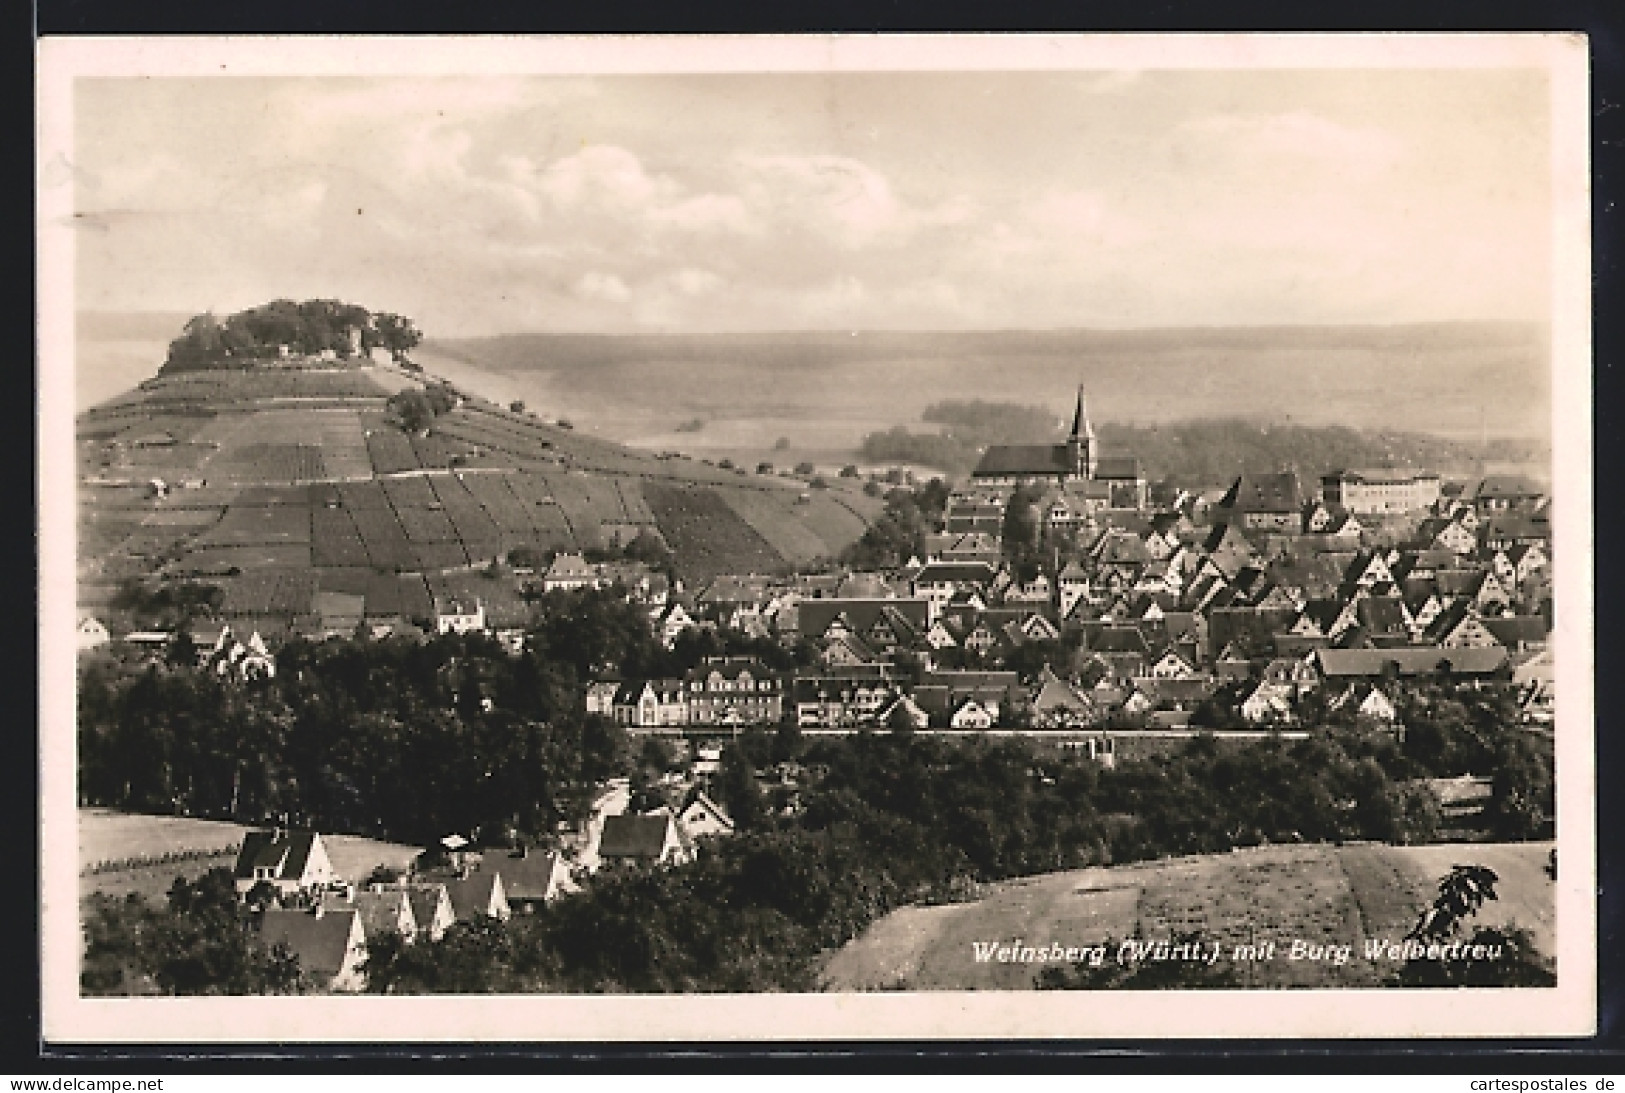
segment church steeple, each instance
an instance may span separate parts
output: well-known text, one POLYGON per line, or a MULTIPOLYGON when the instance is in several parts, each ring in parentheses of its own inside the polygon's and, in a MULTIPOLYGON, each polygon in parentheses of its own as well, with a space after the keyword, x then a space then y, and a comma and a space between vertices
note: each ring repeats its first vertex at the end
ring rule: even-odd
POLYGON ((1093 480, 1096 468, 1095 436, 1087 411, 1083 385, 1079 385, 1073 423, 1067 442, 1067 446, 1074 476, 1093 480))

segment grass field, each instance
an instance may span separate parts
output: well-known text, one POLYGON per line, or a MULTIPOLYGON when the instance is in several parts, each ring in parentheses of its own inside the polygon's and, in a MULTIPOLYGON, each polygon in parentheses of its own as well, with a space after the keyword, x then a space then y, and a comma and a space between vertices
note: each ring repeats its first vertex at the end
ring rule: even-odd
POLYGON ((1190 931, 1219 942, 1228 960, 1235 944, 1276 943, 1274 958, 1237 964, 1249 985, 1260 987, 1371 987, 1396 971, 1395 963, 1367 961, 1360 949, 1364 939, 1400 939, 1435 893, 1437 882, 1455 864, 1485 864, 1499 874, 1498 897, 1479 912, 1475 924, 1527 927, 1542 953, 1554 953, 1555 887, 1542 871, 1551 843, 1421 846, 1274 846, 1222 854, 1041 875, 1004 882, 978 902, 899 909, 830 957, 822 981, 829 990, 1029 989, 1041 965, 975 961, 973 943, 995 941, 1086 946, 1138 935, 1148 940, 1171 939, 1190 931), (1290 945, 1294 940, 1354 946, 1347 963, 1289 959, 1290 945))
MULTIPOLYGON (((121 813, 103 809, 85 808, 78 812, 80 899, 97 892, 120 896, 134 892, 160 900, 178 876, 196 877, 215 867, 231 867, 246 832, 255 829, 229 822, 121 813), (165 863, 155 861, 167 853, 188 855, 185 859, 165 863)), ((358 884, 380 863, 401 869, 416 856, 419 848, 352 836, 328 835, 322 837, 339 877, 358 884)))

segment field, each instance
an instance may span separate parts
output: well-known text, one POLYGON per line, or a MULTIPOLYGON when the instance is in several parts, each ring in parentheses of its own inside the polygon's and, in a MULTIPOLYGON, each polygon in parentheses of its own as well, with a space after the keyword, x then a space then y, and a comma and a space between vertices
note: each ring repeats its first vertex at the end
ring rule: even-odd
POLYGON ((1399 940, 1433 896, 1439 879, 1455 864, 1484 864, 1499 874, 1498 895, 1473 921, 1485 925, 1517 924, 1531 930, 1542 953, 1554 953, 1555 888, 1542 869, 1551 843, 1421 846, 1279 846, 1148 863, 1047 874, 1003 882, 977 902, 899 909, 833 955, 824 969, 824 986, 832 990, 1029 989, 1041 965, 975 961, 973 943, 992 941, 1087 946, 1137 935, 1147 940, 1171 940, 1189 931, 1219 942, 1227 960, 1237 944, 1276 943, 1274 958, 1236 964, 1248 985, 1262 987, 1374 987, 1398 967, 1392 961, 1368 961, 1360 948, 1365 939, 1399 940), (1354 946, 1348 962, 1293 960, 1288 957, 1293 940, 1354 946))
POLYGON ((1548 339, 1543 329, 1513 325, 1444 324, 1388 327, 1304 327, 1216 329, 785 333, 697 335, 517 335, 426 343, 420 358, 449 375, 491 376, 491 388, 632 445, 683 450, 692 442, 745 455, 770 449, 781 436, 799 448, 852 451, 867 432, 917 422, 927 405, 949 399, 1011 400, 1066 409, 1079 382, 1088 384, 1095 421, 1155 425, 1195 416, 1234 417, 1413 431, 1477 438, 1481 427, 1493 435, 1544 436, 1549 428, 1548 339), (680 432, 678 426, 695 418, 707 422, 702 434, 680 432))
POLYGON ((702 581, 727 573, 768 573, 784 568, 784 559, 758 532, 747 523, 712 489, 683 489, 648 482, 643 492, 656 516, 661 533, 676 554, 678 574, 688 581, 702 581))
MULTIPOLYGON (((86 808, 78 810, 80 899, 96 892, 119 896, 134 892, 160 900, 177 876, 195 877, 215 867, 231 867, 246 832, 254 829, 228 822, 119 813, 103 809, 86 808), (157 860, 170 854, 170 862, 157 860)), ((379 863, 401 868, 416 856, 418 848, 351 836, 323 836, 336 872, 341 878, 359 884, 379 863)))
MULTIPOLYGON (((80 575, 102 583, 149 574, 206 577, 225 586, 229 613, 286 616, 306 611, 314 571, 374 569, 381 574, 432 575, 478 567, 522 545, 545 552, 625 545, 647 528, 661 535, 691 578, 738 569, 764 571, 837 553, 857 537, 881 506, 843 481, 799 503, 800 484, 758 479, 686 458, 662 458, 486 401, 464 383, 464 403, 437 419, 429 436, 407 436, 387 420, 382 397, 410 379, 385 370, 276 370, 204 373, 155 378, 80 415, 77 432, 81 475, 80 575), (148 485, 153 477, 170 484, 166 497, 148 485)), ((422 577, 407 601, 421 603, 422 577)))

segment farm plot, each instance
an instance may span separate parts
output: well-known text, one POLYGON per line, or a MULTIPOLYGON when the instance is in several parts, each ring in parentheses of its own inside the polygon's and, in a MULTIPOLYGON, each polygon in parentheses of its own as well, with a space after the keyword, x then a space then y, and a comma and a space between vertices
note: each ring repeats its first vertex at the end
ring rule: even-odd
POLYGON ((398 509, 405 507, 425 507, 437 504, 440 500, 426 477, 420 476, 414 476, 387 480, 380 484, 391 505, 398 509))
POLYGON ((390 427, 381 427, 370 430, 365 437, 372 472, 379 475, 393 474, 418 469, 420 465, 410 440, 402 433, 390 427))
POLYGON ((431 571, 450 568, 461 568, 470 563, 461 543, 455 541, 442 543, 417 543, 410 545, 414 567, 424 571, 431 571))
POLYGON ((659 530, 675 554, 675 566, 680 576, 691 581, 706 580, 725 573, 773 572, 784 567, 784 558, 712 489, 684 489, 651 482, 644 485, 644 494, 657 519, 659 530))
POLYGON ((811 491, 811 499, 802 518, 804 525, 823 541, 827 552, 831 557, 859 539, 879 513, 878 506, 874 511, 874 516, 867 519, 857 511, 848 498, 837 497, 826 491, 811 491))
POLYGON ((352 518, 365 546, 370 564, 391 569, 399 568, 408 569, 413 567, 416 557, 394 510, 386 504, 375 507, 370 505, 351 507, 347 503, 346 510, 352 518))
POLYGON ((365 590, 367 617, 374 618, 399 617, 407 619, 427 619, 433 614, 433 604, 423 576, 418 574, 406 574, 398 575, 373 573, 365 590))
POLYGON ((810 506, 796 504, 796 494, 786 491, 771 491, 743 488, 720 488, 718 492, 741 518, 754 529, 783 557, 793 562, 804 563, 828 554, 829 550, 824 540, 806 526, 800 514, 810 506))
POLYGON ((211 475, 238 481, 303 482, 326 477, 327 471, 321 448, 311 444, 255 443, 234 448, 216 457, 208 467, 211 475))
POLYGON ((655 522, 654 514, 643 495, 640 480, 632 478, 618 478, 613 480, 619 493, 627 521, 634 523, 651 524, 655 522))
POLYGON ((458 538, 455 527, 444 511, 423 507, 402 505, 396 508, 396 514, 408 539, 415 543, 455 542, 458 538))
POLYGON ((240 546, 285 543, 308 543, 310 539, 310 510, 303 505, 259 505, 238 503, 229 507, 220 521, 198 539, 199 546, 240 546))
POLYGON ((309 504, 312 492, 310 486, 282 485, 255 485, 241 488, 236 497, 237 504, 250 505, 304 506, 309 504))
POLYGON ((339 483, 335 486, 342 505, 353 513, 359 510, 368 509, 373 510, 388 509, 392 506, 380 482, 373 481, 339 483))
POLYGON ((532 527, 528 512, 510 488, 507 481, 510 475, 490 474, 471 474, 463 478, 464 487, 482 507, 505 538, 513 537, 517 541, 528 540, 532 527))
POLYGON ((166 527, 196 531, 200 531, 213 525, 221 519, 225 511, 225 507, 209 507, 205 508, 176 508, 162 509, 149 513, 142 521, 143 526, 151 528, 166 527))
POLYGON ((210 574, 227 574, 248 572, 266 568, 303 568, 311 565, 311 548, 307 543, 289 543, 191 549, 178 561, 168 567, 168 571, 177 576, 189 573, 210 574))
POLYGON ((342 508, 319 507, 312 510, 311 559, 315 566, 364 566, 368 564, 369 556, 350 513, 342 508))
POLYGON ((472 450, 472 446, 455 438, 439 433, 434 433, 427 436, 412 436, 410 441, 417 459, 422 467, 429 469, 447 469, 452 466, 454 459, 466 459, 472 450))
POLYGON ((221 613, 225 615, 262 615, 285 616, 308 614, 317 588, 317 574, 308 568, 303 570, 285 569, 265 569, 243 573, 224 582, 225 592, 221 613))
POLYGON ((497 542, 499 538, 497 525, 466 487, 459 476, 433 476, 429 481, 456 529, 457 537, 467 544, 497 542))

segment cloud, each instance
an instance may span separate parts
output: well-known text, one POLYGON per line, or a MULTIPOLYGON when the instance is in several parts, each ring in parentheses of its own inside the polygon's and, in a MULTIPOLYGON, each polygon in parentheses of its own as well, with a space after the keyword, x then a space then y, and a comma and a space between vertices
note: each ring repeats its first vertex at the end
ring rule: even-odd
POLYGON ((578 296, 588 300, 618 304, 627 302, 631 297, 631 291, 623 280, 616 275, 594 270, 586 273, 575 282, 573 289, 578 296))
POLYGON ((1269 115, 1224 113, 1199 118, 1184 126, 1186 133, 1227 147, 1237 156, 1263 156, 1318 161, 1334 164, 1341 168, 1354 167, 1374 168, 1388 165, 1400 157, 1404 146, 1394 135, 1381 129, 1347 126, 1303 109, 1269 115))

